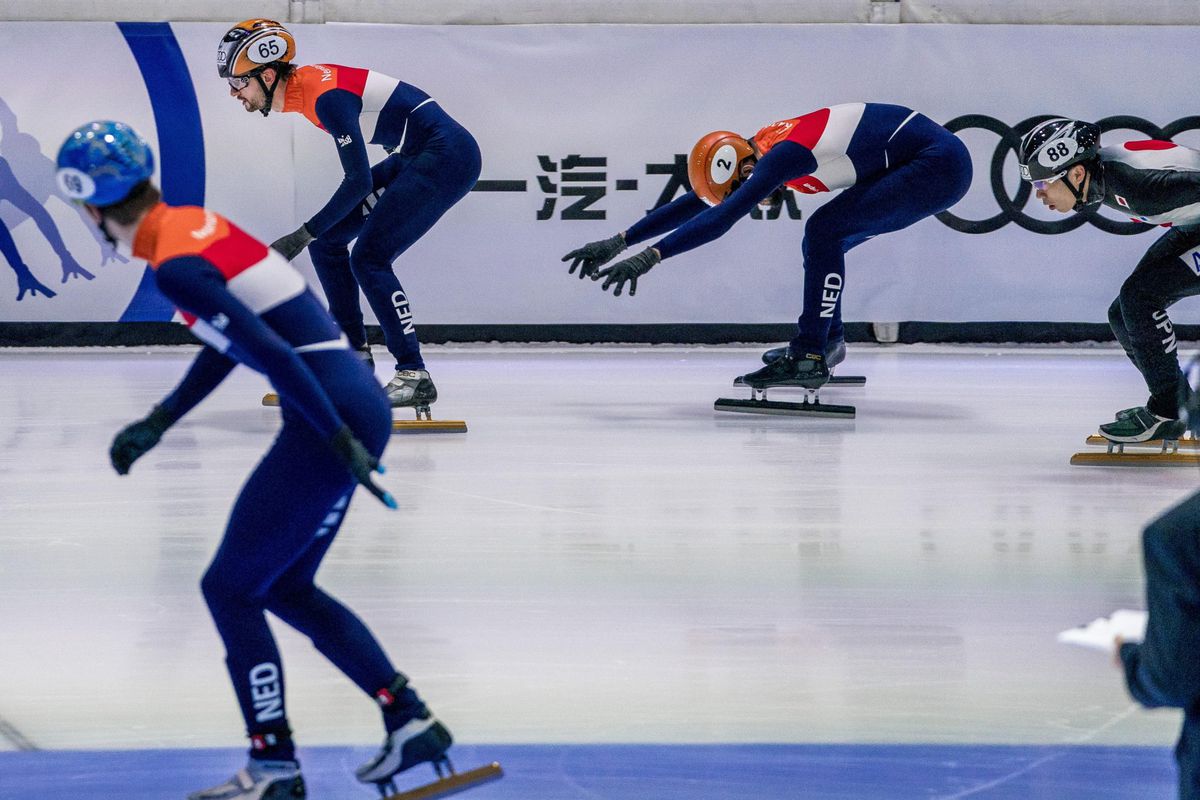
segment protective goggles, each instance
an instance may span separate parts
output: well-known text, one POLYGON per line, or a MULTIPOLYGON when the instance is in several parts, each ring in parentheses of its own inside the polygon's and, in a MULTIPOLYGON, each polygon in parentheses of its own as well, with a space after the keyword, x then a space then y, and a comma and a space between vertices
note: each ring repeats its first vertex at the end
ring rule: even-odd
POLYGON ((1035 191, 1043 191, 1050 185, 1061 179, 1067 173, 1063 172, 1053 176, 1044 180, 1033 180, 1031 183, 1035 191))
POLYGON ((250 84, 250 76, 245 76, 241 77, 230 77, 226 79, 230 87, 235 91, 240 91, 250 84))

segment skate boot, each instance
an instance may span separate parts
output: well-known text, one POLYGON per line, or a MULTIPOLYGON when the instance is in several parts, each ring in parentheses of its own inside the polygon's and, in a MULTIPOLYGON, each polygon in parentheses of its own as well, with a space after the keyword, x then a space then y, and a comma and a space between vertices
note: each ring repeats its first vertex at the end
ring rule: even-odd
POLYGON ((437 390, 426 370, 399 370, 384 388, 392 407, 412 407, 417 409, 419 417, 423 409, 427 413, 429 405, 437 400, 437 390))
POLYGON ((795 359, 789 352, 758 370, 736 378, 735 385, 746 385, 758 390, 773 386, 797 386, 812 390, 818 389, 829 381, 830 375, 823 356, 809 352, 800 359, 795 359))
MULTIPOLYGON (((828 341, 825 350, 825 360, 827 368, 831 370, 845 359, 846 354, 845 339, 837 339, 828 341)), ((769 349, 762 354, 762 360, 764 364, 769 364, 788 353, 789 345, 769 349)))
POLYGON ((414 718, 387 736, 379 752, 371 759, 356 769, 356 776, 360 782, 376 784, 383 795, 390 789, 394 794, 393 779, 395 775, 421 763, 431 762, 440 778, 450 767, 446 753, 453 741, 449 731, 426 709, 423 716, 414 718))
POLYGON ((1118 412, 1117 420, 1100 426, 1100 434, 1111 442, 1142 442, 1154 439, 1178 439, 1186 428, 1181 420, 1161 417, 1150 411, 1144 406, 1118 412))
POLYGON ((305 785, 297 761, 266 761, 251 758, 247 765, 226 782, 211 788, 188 794, 188 800, 303 800, 307 797, 305 785))

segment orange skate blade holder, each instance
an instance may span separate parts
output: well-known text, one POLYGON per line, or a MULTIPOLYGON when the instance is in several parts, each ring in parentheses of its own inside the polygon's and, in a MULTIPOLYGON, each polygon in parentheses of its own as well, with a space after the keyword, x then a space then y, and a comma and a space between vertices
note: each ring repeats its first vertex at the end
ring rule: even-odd
MULTIPOLYGON (((409 434, 416 433, 464 433, 468 430, 466 421, 460 420, 432 420, 428 405, 416 408, 417 418, 412 420, 392 420, 392 432, 409 434)), ((278 395, 274 393, 266 393, 262 399, 262 406, 267 407, 278 407, 280 403, 278 395)))
POLYGON ((456 794, 503 777, 503 770, 497 761, 490 764, 460 773, 453 772, 429 784, 405 791, 388 795, 382 800, 431 800, 456 794))

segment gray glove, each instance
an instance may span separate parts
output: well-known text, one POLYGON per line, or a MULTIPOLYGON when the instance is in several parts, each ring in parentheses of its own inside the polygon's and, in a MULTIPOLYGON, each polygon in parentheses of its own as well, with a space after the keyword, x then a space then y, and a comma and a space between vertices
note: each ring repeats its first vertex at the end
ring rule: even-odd
POLYGON ((579 267, 579 278, 593 277, 597 269, 627 248, 623 231, 610 238, 589 243, 570 252, 562 258, 562 262, 572 261, 569 271, 571 275, 579 267))
POLYGON ((289 262, 301 253, 314 238, 303 224, 299 229, 273 242, 270 247, 284 256, 289 262))
POLYGON ((598 271, 592 276, 593 280, 605 279, 601 287, 603 291, 607 291, 615 283, 614 296, 620 296, 626 283, 629 282, 629 294, 632 298, 636 293, 637 279, 648 271, 662 259, 654 248, 649 247, 636 255, 621 261, 608 268, 598 271))

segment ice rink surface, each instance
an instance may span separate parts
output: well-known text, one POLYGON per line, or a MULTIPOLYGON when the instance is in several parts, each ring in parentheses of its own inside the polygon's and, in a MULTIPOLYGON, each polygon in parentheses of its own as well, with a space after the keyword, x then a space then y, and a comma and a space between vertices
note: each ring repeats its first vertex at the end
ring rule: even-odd
MULTIPOLYGON (((715 413, 715 398, 747 396, 731 379, 756 367, 761 347, 571 347, 429 346, 425 356, 440 393, 434 416, 468 421, 468 434, 394 436, 382 480, 401 503, 393 513, 360 491, 318 580, 361 614, 461 744, 460 767, 499 757, 510 776, 470 796, 488 798, 1103 798, 1170 798, 1177 714, 1136 709, 1104 655, 1056 644, 1055 632, 1120 608, 1143 608, 1139 534, 1146 522, 1200 487, 1200 469, 1071 467, 1067 459, 1114 411, 1146 401, 1141 378, 1114 347, 1030 348, 853 345, 840 373, 867 375, 866 388, 826 388, 823 400, 858 406, 852 421, 715 413)), ((228 776, 245 742, 218 640, 197 587, 239 486, 274 435, 278 412, 259 406, 266 381, 242 367, 122 479, 106 462, 113 433, 148 411, 181 378, 194 348, 0 351, 0 732, 1 799, 175 797, 228 776)), ((370 797, 349 772, 382 738, 376 709, 299 637, 276 624, 287 669, 289 709, 314 797, 370 797)))

